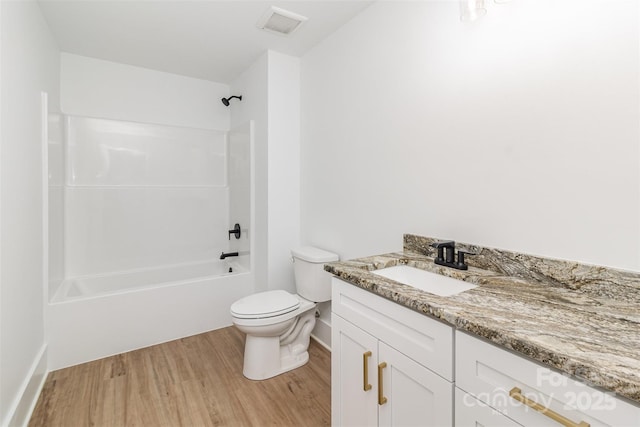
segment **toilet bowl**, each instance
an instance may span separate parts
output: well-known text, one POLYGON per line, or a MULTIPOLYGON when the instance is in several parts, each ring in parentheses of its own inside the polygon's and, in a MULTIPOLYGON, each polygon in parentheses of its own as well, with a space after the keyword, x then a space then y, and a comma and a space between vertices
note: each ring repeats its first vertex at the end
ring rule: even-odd
POLYGON ((243 371, 244 376, 250 379, 259 380, 270 378, 303 365, 308 361, 308 347, 311 332, 315 324, 315 310, 316 304, 301 297, 281 290, 275 290, 252 295, 236 302, 231 308, 233 322, 238 329, 246 334, 243 371), (256 303, 258 307, 264 306, 265 302, 277 308, 280 314, 266 313, 255 313, 263 310, 251 304, 256 303))
POLYGON ((292 250, 297 294, 292 294, 283 290, 276 290, 257 293, 243 298, 232 304, 230 311, 234 325, 246 334, 243 371, 244 376, 253 380, 262 380, 273 377, 304 365, 309 360, 308 349, 310 337, 316 321, 316 302, 329 301, 331 296, 330 275, 323 270, 324 263, 338 260, 338 255, 311 247, 292 250))

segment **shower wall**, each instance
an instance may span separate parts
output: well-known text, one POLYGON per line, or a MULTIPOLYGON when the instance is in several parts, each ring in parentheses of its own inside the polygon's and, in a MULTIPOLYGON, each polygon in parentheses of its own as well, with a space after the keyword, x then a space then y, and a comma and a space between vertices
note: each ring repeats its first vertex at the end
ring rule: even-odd
POLYGON ((47 171, 48 177, 48 242, 49 248, 48 271, 49 297, 53 296, 64 279, 64 204, 65 160, 65 120, 63 115, 56 113, 48 114, 47 134, 48 140, 47 149, 48 167, 47 171))
MULTIPOLYGON (((251 247, 250 230, 255 230, 251 206, 253 188, 251 184, 252 180, 252 146, 253 122, 248 122, 231 130, 228 135, 228 176, 229 198, 229 214, 230 224, 240 223, 242 232, 240 239, 231 238, 229 249, 240 253, 240 258, 244 263, 250 260, 248 254, 253 253, 251 247)), ((253 270, 250 265, 245 265, 248 269, 253 270)))
POLYGON ((192 262, 211 260, 228 247, 227 233, 228 215, 228 191, 226 180, 226 132, 72 116, 67 118, 67 134, 65 200, 65 276, 70 277, 100 274, 192 262))
POLYGON ((219 100, 229 94, 229 87, 223 84, 70 54, 61 53, 60 79, 62 115, 50 115, 49 120, 49 247, 50 299, 64 278, 101 274, 208 260, 219 257, 220 252, 230 250, 227 229, 240 219, 229 218, 228 145, 226 133, 229 128, 230 112, 219 100))

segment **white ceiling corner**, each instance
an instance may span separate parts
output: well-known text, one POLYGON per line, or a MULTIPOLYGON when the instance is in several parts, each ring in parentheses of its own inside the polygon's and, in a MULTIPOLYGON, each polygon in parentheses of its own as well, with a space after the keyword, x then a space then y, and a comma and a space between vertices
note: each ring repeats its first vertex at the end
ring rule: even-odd
POLYGON ((315 1, 311 0, 277 1, 220 0, 181 1, 159 0, 39 0, 41 9, 61 50, 65 52, 228 84, 264 52, 269 49, 299 57, 373 2, 363 0, 335 0, 315 1), (308 17, 308 21, 289 38, 258 29, 256 23, 271 5, 308 17))

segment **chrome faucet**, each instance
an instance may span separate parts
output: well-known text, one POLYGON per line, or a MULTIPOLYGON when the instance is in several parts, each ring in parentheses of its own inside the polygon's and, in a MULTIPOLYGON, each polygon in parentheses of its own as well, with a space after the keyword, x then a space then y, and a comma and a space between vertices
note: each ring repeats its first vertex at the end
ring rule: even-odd
POLYGON ((457 261, 455 261, 455 241, 443 241, 441 242, 433 242, 430 246, 437 249, 437 255, 434 259, 434 263, 436 264, 461 270, 467 270, 468 266, 465 262, 464 255, 474 255, 474 253, 467 252, 458 250, 458 254, 457 261))

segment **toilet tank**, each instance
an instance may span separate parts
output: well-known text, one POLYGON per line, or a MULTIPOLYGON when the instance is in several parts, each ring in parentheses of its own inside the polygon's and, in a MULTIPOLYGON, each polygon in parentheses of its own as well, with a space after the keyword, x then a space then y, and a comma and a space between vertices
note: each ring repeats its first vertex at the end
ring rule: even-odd
POLYGON ((331 300, 331 275, 323 269, 325 263, 339 260, 339 255, 314 247, 307 246, 290 250, 293 256, 294 274, 297 294, 306 299, 315 302, 322 302, 331 300))

